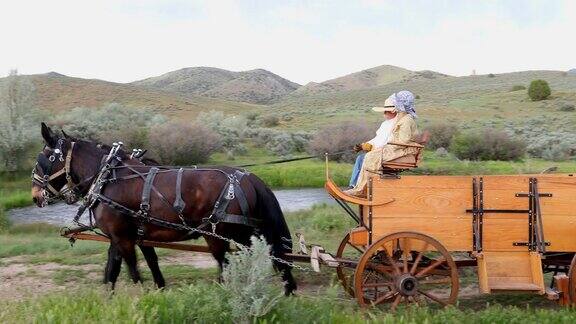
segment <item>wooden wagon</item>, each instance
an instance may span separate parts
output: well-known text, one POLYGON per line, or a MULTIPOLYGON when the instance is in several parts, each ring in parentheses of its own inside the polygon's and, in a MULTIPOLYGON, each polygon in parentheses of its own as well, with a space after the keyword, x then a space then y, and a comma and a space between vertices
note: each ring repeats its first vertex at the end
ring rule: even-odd
POLYGON ((436 302, 443 305, 453 304, 457 299, 459 288, 459 267, 476 266, 480 292, 521 291, 545 295, 566 305, 576 302, 576 209, 574 204, 576 197, 576 176, 569 174, 554 174, 479 176, 422 176, 400 175, 400 171, 416 166, 416 159, 411 162, 392 162, 370 177, 365 198, 346 196, 331 180, 327 169, 326 189, 358 224, 343 240, 335 256, 336 260, 357 260, 341 263, 337 268, 339 279, 349 294, 355 297, 361 305, 390 303, 392 310, 400 303, 436 302), (547 288, 544 275, 547 271, 554 273, 552 284, 547 288), (357 214, 347 203, 359 205, 357 214))

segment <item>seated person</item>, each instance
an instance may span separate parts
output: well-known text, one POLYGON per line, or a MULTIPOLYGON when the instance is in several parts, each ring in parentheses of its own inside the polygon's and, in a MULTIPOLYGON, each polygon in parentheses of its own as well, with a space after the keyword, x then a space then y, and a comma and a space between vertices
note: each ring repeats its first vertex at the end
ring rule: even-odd
MULTIPOLYGON (((401 91, 390 96, 389 99, 393 101, 397 114, 395 118, 396 121, 388 140, 387 143, 411 144, 418 133, 415 120, 417 117, 414 105, 414 95, 409 91, 401 91)), ((387 144, 379 148, 370 149, 364 158, 359 176, 355 186, 351 189, 344 191, 347 195, 363 196, 368 179, 370 171, 375 172, 380 169, 383 161, 389 161, 407 155, 417 153, 417 149, 412 147, 407 147, 389 144, 387 144)), ((367 146, 363 148, 371 148, 367 146)))
POLYGON ((389 138, 396 121, 397 112, 395 111, 394 99, 391 95, 385 102, 383 107, 373 107, 372 110, 376 112, 383 112, 384 117, 384 121, 376 132, 376 136, 367 142, 355 145, 354 148, 354 152, 360 152, 356 159, 349 184, 349 188, 353 188, 357 181, 366 152, 380 148, 387 144, 389 138))

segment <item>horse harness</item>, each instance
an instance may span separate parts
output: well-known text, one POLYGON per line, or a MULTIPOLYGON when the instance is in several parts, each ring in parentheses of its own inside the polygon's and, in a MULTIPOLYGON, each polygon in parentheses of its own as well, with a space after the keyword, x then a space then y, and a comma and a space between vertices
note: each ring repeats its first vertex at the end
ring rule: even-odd
POLYGON ((70 170, 73 150, 74 148, 75 142, 71 142, 71 146, 66 155, 65 159, 63 158, 62 147, 64 142, 61 138, 58 142, 53 154, 48 157, 44 154, 40 153, 37 160, 38 161, 32 171, 32 182, 36 184, 49 193, 53 199, 61 196, 67 198, 71 198, 77 194, 76 189, 78 185, 74 183, 70 170), (59 190, 57 190, 49 183, 52 181, 64 175, 66 179, 66 186, 59 190), (64 167, 58 171, 52 174, 52 170, 57 159, 61 162, 64 162, 64 167), (42 170, 43 176, 41 176, 36 172, 39 167, 42 170))
POLYGON ((136 222, 138 227, 137 234, 140 242, 145 234, 143 226, 147 223, 177 230, 190 231, 191 227, 186 222, 183 215, 186 204, 182 197, 182 179, 185 171, 201 172, 206 171, 215 171, 220 172, 226 176, 227 180, 220 193, 209 216, 203 219, 197 229, 203 230, 211 227, 212 233, 215 233, 216 227, 219 222, 240 224, 256 228, 262 220, 250 217, 249 205, 245 194, 240 185, 242 178, 250 173, 246 171, 236 170, 231 174, 219 169, 203 168, 186 168, 152 167, 146 172, 140 172, 130 165, 122 163, 122 159, 116 155, 121 145, 113 147, 109 155, 104 157, 100 170, 85 199, 85 203, 80 207, 74 219, 76 223, 87 208, 90 212, 90 220, 92 224, 92 212, 98 203, 102 203, 123 215, 131 216, 136 222), (140 205, 138 210, 131 209, 106 196, 102 192, 106 184, 135 178, 139 178, 144 181, 140 205), (165 197, 153 184, 158 173, 172 172, 177 171, 175 187, 175 198, 171 204, 165 197), (180 219, 182 223, 180 224, 163 220, 150 214, 150 203, 153 191, 180 219), (236 198, 241 210, 241 215, 226 212, 230 203, 236 198), (121 169, 128 169, 133 173, 125 176, 117 176, 116 172, 121 169))

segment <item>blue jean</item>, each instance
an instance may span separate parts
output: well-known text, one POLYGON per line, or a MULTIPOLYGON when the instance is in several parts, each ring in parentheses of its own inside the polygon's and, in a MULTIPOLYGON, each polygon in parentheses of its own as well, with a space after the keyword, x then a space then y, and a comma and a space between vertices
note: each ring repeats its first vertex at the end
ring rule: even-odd
POLYGON ((362 166, 366 152, 363 152, 359 153, 356 159, 353 169, 349 185, 353 188, 355 186, 361 171, 362 166))

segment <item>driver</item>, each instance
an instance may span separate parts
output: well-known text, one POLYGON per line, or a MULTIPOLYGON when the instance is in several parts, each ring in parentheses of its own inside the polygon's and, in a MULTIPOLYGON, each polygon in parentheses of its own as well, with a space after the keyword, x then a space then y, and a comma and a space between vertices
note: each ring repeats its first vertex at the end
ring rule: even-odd
POLYGON ((374 172, 380 169, 383 161, 389 161, 409 154, 413 154, 417 153, 417 149, 413 147, 407 147, 390 144, 388 143, 413 144, 418 132, 415 120, 417 117, 414 102, 414 95, 409 91, 404 90, 391 95, 387 100, 389 105, 393 104, 396 115, 393 119, 395 120, 391 133, 385 144, 379 148, 374 145, 363 145, 371 143, 362 143, 362 149, 368 151, 364 158, 358 179, 353 188, 344 191, 346 194, 356 196, 364 196, 364 192, 369 176, 368 172, 374 172))

